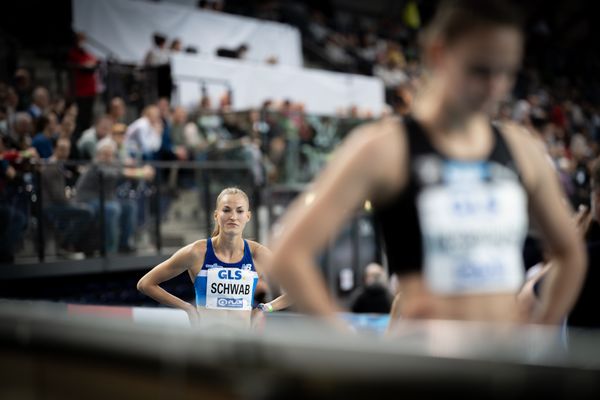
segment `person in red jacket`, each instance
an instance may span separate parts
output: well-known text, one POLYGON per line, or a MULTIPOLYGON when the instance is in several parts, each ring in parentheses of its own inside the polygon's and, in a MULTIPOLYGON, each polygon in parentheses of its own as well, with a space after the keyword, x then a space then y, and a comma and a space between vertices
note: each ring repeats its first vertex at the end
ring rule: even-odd
POLYGON ((84 130, 90 127, 92 121, 93 111, 93 107, 96 97, 98 84, 97 67, 99 62, 97 58, 86 50, 83 46, 86 40, 85 34, 78 31, 75 35, 75 42, 68 54, 68 61, 72 72, 71 77, 72 93, 76 100, 79 110, 74 137, 75 142, 84 130))

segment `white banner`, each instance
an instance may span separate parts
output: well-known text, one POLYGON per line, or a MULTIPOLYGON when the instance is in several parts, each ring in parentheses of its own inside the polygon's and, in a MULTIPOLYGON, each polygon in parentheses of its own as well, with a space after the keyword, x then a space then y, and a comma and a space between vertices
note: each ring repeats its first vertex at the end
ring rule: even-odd
POLYGON ((204 56, 214 57, 217 47, 234 48, 245 42, 248 46, 247 59, 263 63, 268 57, 276 56, 280 64, 302 66, 301 38, 298 29, 289 25, 188 7, 183 5, 130 0, 73 0, 73 30, 85 32, 90 39, 87 47, 99 56, 108 56, 109 51, 120 62, 141 63, 146 53, 153 46, 152 35, 157 31, 167 36, 169 40, 180 37, 183 47, 193 46, 204 56))
POLYGON ((328 115, 334 115, 340 110, 355 106, 364 111, 370 111, 376 115, 382 113, 385 103, 384 86, 380 79, 366 76, 311 69, 304 69, 281 65, 274 66, 226 59, 212 60, 186 55, 179 55, 172 58, 172 73, 177 86, 177 93, 174 100, 185 106, 192 107, 199 103, 202 85, 205 85, 214 108, 220 98, 231 88, 233 96, 233 110, 242 110, 260 107, 265 100, 281 101, 287 99, 305 104, 305 111, 309 113, 328 115))

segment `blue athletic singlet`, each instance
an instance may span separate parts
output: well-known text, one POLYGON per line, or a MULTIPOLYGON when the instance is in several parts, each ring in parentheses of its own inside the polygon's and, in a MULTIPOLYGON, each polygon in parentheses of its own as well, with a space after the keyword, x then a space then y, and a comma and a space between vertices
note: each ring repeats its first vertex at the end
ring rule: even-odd
POLYGON ((384 239, 390 271, 401 275, 417 272, 422 273, 429 289, 438 294, 494 293, 518 290, 525 274, 522 259, 522 249, 528 225, 527 197, 510 151, 497 127, 492 126, 495 144, 489 156, 477 161, 463 161, 448 158, 435 149, 429 141, 426 133, 418 122, 409 116, 403 119, 409 147, 410 169, 409 181, 406 190, 384 204, 374 205, 375 218, 384 239))
POLYGON ((196 305, 211 309, 230 310, 251 310, 254 293, 258 280, 258 275, 256 271, 248 243, 244 239, 244 254, 242 260, 236 263, 225 263, 219 260, 215 255, 211 239, 207 239, 207 247, 203 265, 194 282, 196 294, 196 305))

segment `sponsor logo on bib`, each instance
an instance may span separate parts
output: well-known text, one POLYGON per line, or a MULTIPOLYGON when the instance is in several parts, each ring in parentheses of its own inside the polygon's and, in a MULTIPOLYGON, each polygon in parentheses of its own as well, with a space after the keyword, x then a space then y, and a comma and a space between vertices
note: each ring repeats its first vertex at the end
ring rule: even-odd
POLYGON ((219 297, 221 298, 217 298, 217 305, 218 307, 227 308, 243 308, 243 298, 227 298, 219 297))

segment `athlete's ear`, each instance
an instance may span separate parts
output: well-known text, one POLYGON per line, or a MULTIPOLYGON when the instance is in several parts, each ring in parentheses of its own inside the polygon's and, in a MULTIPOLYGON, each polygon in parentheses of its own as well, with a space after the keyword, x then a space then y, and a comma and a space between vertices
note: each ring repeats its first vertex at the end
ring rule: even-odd
POLYGON ((252 212, 251 211, 247 211, 248 219, 249 220, 250 220, 252 216, 252 212))
POLYGON ((442 39, 438 38, 432 38, 429 42, 425 47, 424 52, 424 57, 425 63, 428 67, 433 68, 438 68, 442 65, 444 56, 446 52, 446 43, 442 39))

